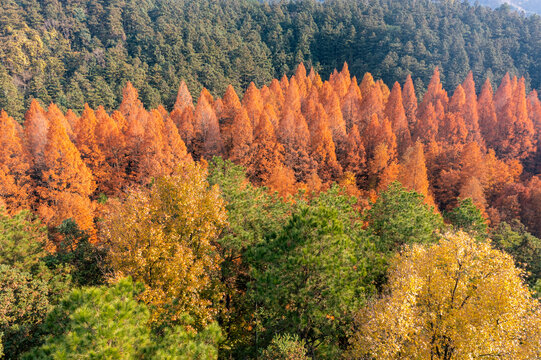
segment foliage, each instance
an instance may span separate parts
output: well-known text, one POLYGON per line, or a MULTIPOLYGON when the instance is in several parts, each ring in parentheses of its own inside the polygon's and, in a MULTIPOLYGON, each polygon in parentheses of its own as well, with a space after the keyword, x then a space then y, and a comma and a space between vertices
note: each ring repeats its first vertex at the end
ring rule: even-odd
POLYGON ((471 198, 467 198, 460 201, 458 206, 449 213, 445 214, 445 218, 450 221, 450 222, 456 230, 461 230, 467 232, 471 235, 477 237, 486 237, 488 229, 487 222, 480 210, 476 207, 471 198))
POLYGON ((363 304, 366 295, 372 290, 371 285, 365 281, 367 264, 363 254, 366 239, 359 233, 351 237, 346 230, 348 224, 343 224, 336 209, 320 206, 301 208, 291 216, 287 223, 281 231, 253 250, 250 261, 254 269, 252 275, 254 279, 249 288, 253 300, 253 304, 258 323, 258 337, 263 344, 269 344, 274 334, 279 331, 295 334, 305 341, 308 352, 312 356, 327 358, 335 358, 343 346, 353 311, 363 304))
POLYGON ((39 263, 41 258, 46 255, 45 247, 47 243, 47 233, 46 229, 37 218, 28 211, 21 211, 11 216, 6 213, 4 209, 0 209, 0 263, 14 267, 26 272, 30 271, 39 263))
POLYGON ((386 293, 363 310, 357 320, 358 330, 353 341, 352 358, 367 356, 381 359, 416 358, 448 359, 474 357, 529 359, 538 357, 541 352, 541 343, 539 338, 541 327, 539 302, 531 297, 529 290, 522 281, 522 271, 515 267, 510 256, 491 247, 490 243, 477 241, 464 233, 448 234, 437 244, 430 246, 414 245, 395 258, 389 273, 389 282, 386 293))
POLYGON ((52 307, 47 296, 50 290, 47 282, 35 277, 30 274, 15 267, 3 264, 0 264, 0 307, 0 331, 3 335, 3 349, 8 359, 15 359, 22 352, 35 344, 37 340, 35 332, 38 326, 52 307))
POLYGON ((504 222, 500 224, 489 234, 495 247, 504 251, 513 256, 516 266, 523 268, 526 272, 526 279, 530 286, 534 287, 541 279, 541 240, 528 232, 524 226, 520 222, 516 221, 510 224, 504 222))
POLYGON ((27 211, 22 211, 10 216, 1 211, 0 216, 0 265, 1 269, 0 290, 0 318, 0 333, 3 333, 3 346, 7 359, 16 358, 39 340, 39 326, 50 309, 67 290, 71 285, 71 280, 68 269, 62 265, 52 270, 45 265, 43 257, 47 255, 44 247, 48 243, 46 228, 32 215, 27 211))
POLYGON ((253 327, 253 318, 246 291, 250 278, 250 264, 246 262, 245 256, 253 247, 263 243, 266 235, 279 232, 290 213, 292 206, 282 201, 280 197, 268 193, 265 188, 253 186, 247 179, 243 168, 234 164, 230 161, 215 157, 209 164, 208 184, 219 186, 228 216, 228 223, 222 231, 218 240, 220 253, 223 259, 221 266, 221 281, 224 285, 225 299, 225 310, 221 315, 221 324, 226 337, 221 345, 224 352, 233 351, 235 359, 249 356, 245 351, 249 345, 252 337, 248 328, 253 327))
POLYGON ((305 360, 309 359, 306 354, 306 350, 303 341, 299 340, 298 337, 287 334, 283 335, 275 335, 272 341, 269 346, 265 349, 262 355, 262 360, 305 360))
POLYGON ((180 328, 168 329, 163 337, 155 337, 151 332, 148 323, 151 314, 145 304, 138 301, 137 297, 143 290, 141 284, 135 283, 130 279, 124 279, 109 287, 75 289, 50 313, 45 324, 45 329, 48 334, 44 344, 28 353, 22 358, 29 359, 44 359, 57 358, 73 359, 83 357, 117 359, 147 358, 178 359, 217 359, 215 345, 219 338, 219 330, 215 325, 199 334, 194 335, 180 328))
POLYGON ((54 102, 81 112, 86 101, 94 108, 101 104, 110 110, 120 103, 120 89, 129 79, 139 88, 145 105, 154 108, 162 102, 171 110, 179 83, 184 78, 193 94, 207 86, 215 94, 222 94, 230 83, 239 91, 247 88, 251 81, 260 86, 286 74, 292 74, 298 62, 304 61, 315 66, 326 76, 346 61, 351 64, 351 73, 360 78, 364 72, 371 71, 390 85, 396 80, 405 81, 407 74, 414 74, 416 84, 427 84, 434 66, 441 66, 446 87, 455 88, 471 68, 478 83, 487 72, 497 81, 508 71, 518 74, 528 74, 533 88, 539 88, 541 81, 536 60, 536 45, 539 38, 539 17, 526 17, 506 9, 496 11, 458 1, 332 1, 318 2, 311 0, 276 2, 258 2, 239 0, 225 2, 199 1, 195 7, 191 1, 147 1, 142 7, 138 1, 79 0, 75 3, 16 0, 2 3, 0 55, 0 106, 19 118, 31 98, 38 98, 45 103, 54 102), (470 35, 471 28, 477 29, 475 36, 470 35))
POLYGON ((79 229, 76 223, 71 219, 67 219, 56 229, 57 233, 61 236, 62 240, 57 247, 55 252, 44 257, 43 260, 48 267, 52 269, 60 267, 69 267, 73 283, 80 287, 85 286, 95 286, 104 284, 107 270, 104 263, 106 255, 104 250, 90 243, 89 235, 85 232, 79 229))
POLYGON ((226 212, 217 186, 210 187, 206 179, 206 171, 201 165, 190 162, 179 166, 177 174, 157 179, 149 190, 133 190, 124 201, 111 204, 104 219, 101 234, 107 248, 109 264, 116 277, 130 276, 145 285, 145 290, 140 297, 150 306, 153 313, 153 321, 175 323, 181 320, 179 316, 185 312, 194 317, 197 328, 212 322, 218 312, 218 308, 222 295, 217 283, 217 274, 221 260, 215 244, 219 233, 226 223, 226 212))
POLYGON ((383 252, 393 252, 398 250, 404 245, 410 245, 414 243, 427 244, 435 242, 438 238, 438 232, 441 228, 443 223, 440 215, 434 212, 434 209, 423 203, 423 196, 413 191, 408 191, 399 184, 395 182, 389 186, 387 190, 381 193, 376 201, 366 215, 368 223, 368 228, 377 238, 376 244, 379 250, 383 252))

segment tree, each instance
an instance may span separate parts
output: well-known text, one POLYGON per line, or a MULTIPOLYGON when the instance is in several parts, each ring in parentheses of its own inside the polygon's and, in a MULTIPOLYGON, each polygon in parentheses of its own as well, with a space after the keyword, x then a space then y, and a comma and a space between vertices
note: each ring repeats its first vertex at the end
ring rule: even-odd
POLYGON ((252 351, 250 347, 253 339, 254 319, 252 315, 253 310, 246 291, 250 277, 251 266, 246 260, 246 255, 255 246, 262 243, 268 234, 280 231, 289 216, 292 205, 283 201, 280 197, 269 193, 266 188, 250 185, 242 167, 216 157, 209 164, 209 171, 208 180, 211 185, 219 185, 228 216, 228 224, 222 231, 218 240, 220 253, 224 260, 221 264, 221 281, 224 285, 224 312, 220 314, 220 322, 225 334, 223 349, 225 356, 229 355, 234 358, 247 358, 252 351))
POLYGON ((254 281, 249 286, 261 332, 258 336, 262 344, 269 344, 274 334, 279 331, 298 335, 301 340, 305 341, 308 354, 312 357, 325 358, 336 358, 345 344, 343 341, 350 323, 353 310, 362 304, 371 285, 365 280, 367 265, 362 251, 366 240, 361 233, 353 231, 356 227, 343 223, 338 210, 322 205, 308 208, 302 208, 291 216, 284 228, 274 236, 271 236, 253 250, 250 261, 254 267, 253 275, 254 281))
POLYGON ((101 148, 98 143, 96 133, 96 129, 98 125, 98 121, 94 110, 89 107, 88 104, 85 104, 84 110, 74 127, 75 143, 83 161, 87 167, 92 173, 94 179, 98 185, 98 190, 104 190, 100 185, 105 182, 110 175, 111 171, 103 153, 101 148))
POLYGON ((399 172, 397 180, 407 189, 415 191, 424 196, 427 201, 429 200, 429 184, 427 176, 427 170, 423 147, 423 144, 417 141, 414 145, 407 149, 399 166, 399 172))
POLYGON ((60 118, 54 116, 50 121, 47 136, 47 142, 43 152, 43 168, 40 174, 40 182, 38 183, 39 205, 38 213, 50 227, 55 227, 61 224, 65 219, 73 218, 83 230, 93 232, 94 226, 93 222, 92 205, 89 198, 95 187, 91 173, 82 160, 79 152, 69 138, 66 130, 60 118))
POLYGON ((233 136, 232 137, 231 147, 229 155, 232 161, 244 165, 248 164, 250 160, 248 156, 253 139, 253 131, 251 122, 245 109, 238 111, 234 119, 231 127, 233 136))
POLYGON ((274 169, 282 166, 284 155, 283 156, 284 149, 283 145, 278 142, 275 133, 272 123, 270 121, 268 113, 265 111, 260 117, 258 125, 254 131, 254 140, 248 156, 250 162, 247 165, 247 172, 250 179, 256 184, 266 184, 269 180, 274 169))
POLYGON ((415 89, 413 83, 411 75, 407 75, 406 81, 404 85, 402 94, 403 98, 403 104, 410 132, 413 132, 414 127, 417 121, 416 117, 417 113, 418 101, 415 93, 415 89))
MULTIPOLYGON (((533 287, 537 284, 541 278, 541 263, 538 261, 541 256, 541 239, 534 236, 527 231, 526 227, 517 220, 515 220, 510 223, 502 222, 490 232, 489 236, 492 240, 494 247, 510 254, 515 261, 516 266, 524 269, 526 277, 525 278, 530 286, 533 287)), ((538 292, 537 297, 541 296, 538 292)))
POLYGON ((101 231, 102 238, 108 250, 108 261, 116 277, 130 276, 145 285, 145 290, 141 295, 141 299, 153 307, 152 321, 178 323, 181 319, 181 314, 187 313, 194 318, 197 328, 212 322, 218 312, 217 303, 221 298, 221 292, 216 287, 216 276, 221 260, 214 243, 220 231, 226 223, 224 204, 217 187, 210 188, 206 180, 206 170, 200 165, 189 162, 180 165, 175 175, 158 178, 149 190, 133 190, 124 201, 112 203, 107 212, 101 231))
POLYGON ((472 236, 479 238, 486 238, 488 229, 487 222, 479 208, 476 206, 471 198, 465 198, 459 202, 458 206, 450 212, 445 214, 445 218, 450 221, 456 231, 463 231, 468 233, 472 236))
POLYGON ((401 156, 411 144, 411 137, 408 125, 408 122, 403 104, 401 87, 398 82, 395 82, 385 108, 385 115, 392 125, 392 129, 397 139, 398 153, 401 156))
POLYGON ((32 198, 30 172, 31 174, 31 158, 24 141, 24 133, 22 128, 13 118, 8 116, 6 112, 2 110, 0 113, 0 147, 2 150, 0 153, 0 196, 10 211, 17 211, 30 207, 32 198))
POLYGON ((495 105, 493 99, 493 89, 489 79, 487 78, 480 93, 478 102, 479 124, 481 133, 485 142, 490 148, 494 148, 497 134, 497 130, 498 118, 497 120, 495 105))
POLYGON ((202 157, 210 158, 221 154, 223 150, 223 145, 220 133, 219 123, 212 105, 212 99, 209 99, 210 95, 204 88, 201 92, 195 111, 194 118, 194 128, 193 153, 194 159, 198 160, 202 157))
POLYGON ((306 353, 305 345, 303 341, 299 340, 297 336, 292 336, 288 334, 282 335, 278 333, 273 339, 270 345, 264 351, 262 355, 262 360, 307 360, 309 359, 306 353))
POLYGON ((377 200, 373 205, 366 215, 369 230, 378 238, 376 244, 379 250, 385 252, 393 252, 400 249, 403 245, 416 243, 425 244, 429 244, 435 242, 439 237, 439 230, 442 226, 442 220, 439 214, 434 213, 434 209, 425 204, 423 196, 413 191, 408 191, 401 186, 400 183, 395 182, 389 186, 387 190, 381 193, 377 200))
POLYGON ((448 234, 437 244, 430 246, 417 245, 409 248, 395 259, 389 273, 389 282, 386 293, 361 312, 357 320, 359 330, 354 337, 352 357, 358 358, 366 356, 382 359, 416 358, 449 359, 474 357, 526 359, 537 358, 541 352, 540 338, 541 330, 540 303, 534 300, 522 280, 522 271, 515 267, 511 256, 495 249, 487 242, 478 242, 464 233, 448 234))
POLYGON ((143 290, 142 284, 136 284, 130 279, 123 279, 109 287, 75 289, 63 299, 61 303, 50 313, 44 326, 46 334, 45 343, 24 355, 23 359, 77 358, 82 357, 110 358, 114 359, 135 358, 150 359, 155 358, 172 359, 191 359, 195 358, 209 360, 218 358, 216 346, 220 336, 218 326, 212 325, 197 335, 180 327, 165 330, 163 337, 152 334, 148 325, 149 311, 146 305, 138 301, 137 297, 143 290))
POLYGON ((70 285, 70 279, 65 268, 59 268, 50 270, 42 260, 47 254, 48 241, 47 236, 47 229, 31 214, 27 211, 22 211, 10 216, 0 209, 0 305, 0 333, 3 333, 2 340, 6 359, 18 359, 22 353, 39 343, 39 327, 50 310, 70 285))

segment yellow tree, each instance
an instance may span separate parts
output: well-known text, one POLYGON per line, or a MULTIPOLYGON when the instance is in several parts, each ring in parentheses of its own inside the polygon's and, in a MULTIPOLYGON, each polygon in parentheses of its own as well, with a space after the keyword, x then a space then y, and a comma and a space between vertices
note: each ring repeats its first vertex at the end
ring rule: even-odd
POLYGON ((438 244, 427 247, 415 245, 396 257, 389 271, 389 280, 386 293, 363 310, 358 318, 359 330, 353 338, 352 358, 403 359, 537 359, 541 354, 541 310, 539 302, 533 298, 522 278, 523 274, 515 265, 511 256, 493 248, 489 242, 480 242, 463 233, 445 235, 438 244))
POLYGON ((131 276, 135 280, 144 283, 145 291, 142 295, 142 300, 154 307, 153 320, 159 322, 163 320, 177 322, 182 320, 181 315, 187 313, 195 319, 197 326, 203 326, 214 320, 218 310, 216 306, 221 300, 221 293, 217 289, 216 278, 221 260, 214 243, 226 221, 225 206, 217 186, 211 188, 206 180, 206 170, 200 165, 193 162, 183 162, 174 175, 158 178, 149 190, 132 191, 123 202, 113 202, 108 209, 100 233, 102 239, 109 251, 107 256, 115 277, 131 276))

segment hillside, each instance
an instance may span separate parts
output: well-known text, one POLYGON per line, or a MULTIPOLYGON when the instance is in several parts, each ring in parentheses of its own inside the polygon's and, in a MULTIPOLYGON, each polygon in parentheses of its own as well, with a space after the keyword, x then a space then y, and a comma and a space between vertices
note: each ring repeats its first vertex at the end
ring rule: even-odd
POLYGON ((143 2, 132 0, 7 0, 0 3, 0 106, 20 120, 33 97, 45 104, 56 102, 63 111, 70 108, 80 114, 86 101, 93 107, 102 105, 109 110, 120 105, 122 88, 129 79, 139 90, 145 107, 155 107, 162 104, 171 111, 179 84, 183 79, 192 93, 198 93, 205 86, 214 95, 222 94, 230 83, 239 94, 253 81, 258 87, 267 84, 274 78, 292 74, 297 64, 303 62, 327 77, 347 60, 352 74, 359 78, 369 71, 390 86, 395 81, 403 82, 412 73, 419 97, 424 92, 435 67, 440 66, 444 88, 453 90, 471 70, 478 85, 489 76, 495 86, 507 72, 525 78, 528 89, 541 87, 541 66, 538 61, 541 35, 540 18, 523 17, 514 12, 493 11, 483 7, 476 8, 459 1, 434 2, 430 0, 325 1, 305 0, 266 3, 244 0, 222 1, 150 0, 143 2))
POLYGON ((268 0, 0 0, 0 359, 252 360, 541 359, 541 96, 541 17, 522 14, 506 6, 493 9, 453 0, 268 0))

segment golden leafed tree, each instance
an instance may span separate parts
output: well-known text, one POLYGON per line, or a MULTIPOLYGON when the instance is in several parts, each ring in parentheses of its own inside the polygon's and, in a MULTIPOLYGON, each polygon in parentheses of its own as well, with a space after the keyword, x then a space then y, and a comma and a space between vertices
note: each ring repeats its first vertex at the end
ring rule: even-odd
POLYGON ((215 241, 226 222, 226 211, 217 186, 211 188, 206 180, 206 170, 200 165, 193 162, 184 162, 177 170, 175 175, 158 178, 151 188, 147 190, 132 191, 124 201, 110 203, 100 233, 102 240, 108 248, 108 260, 116 278, 129 276, 145 285, 145 291, 140 297, 153 308, 153 321, 165 320, 175 322, 182 321, 182 315, 186 313, 194 317, 196 327, 203 326, 213 321, 218 311, 217 305, 222 297, 216 282, 221 259, 215 247, 215 241))
POLYGON ((385 294, 360 312, 357 323, 359 330, 352 339, 353 347, 350 358, 403 359, 432 359, 437 360, 470 359, 538 359, 541 355, 541 310, 539 302, 533 298, 522 278, 523 274, 515 265, 511 256, 493 248, 489 242, 480 242, 463 233, 448 234, 437 244, 427 247, 415 245, 396 257, 389 271, 389 280, 385 294))

